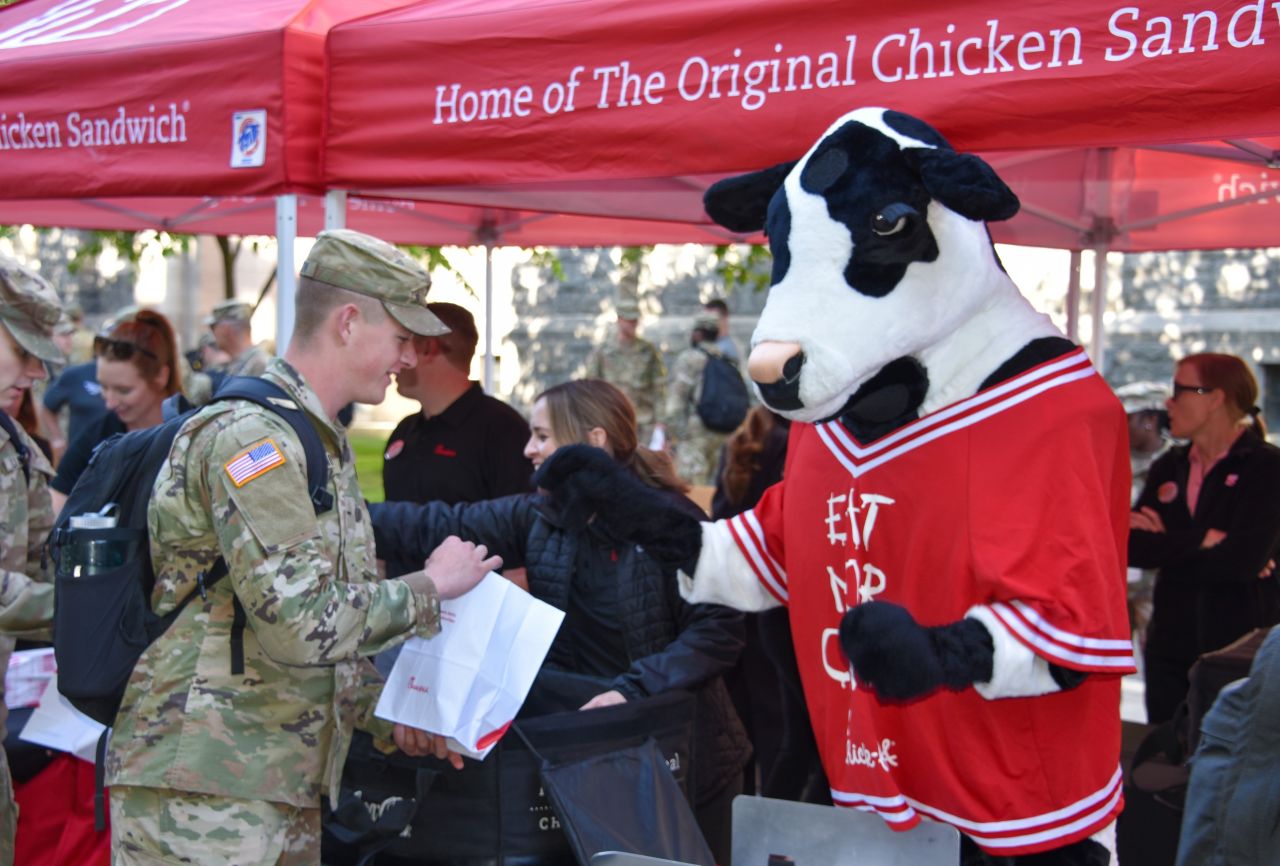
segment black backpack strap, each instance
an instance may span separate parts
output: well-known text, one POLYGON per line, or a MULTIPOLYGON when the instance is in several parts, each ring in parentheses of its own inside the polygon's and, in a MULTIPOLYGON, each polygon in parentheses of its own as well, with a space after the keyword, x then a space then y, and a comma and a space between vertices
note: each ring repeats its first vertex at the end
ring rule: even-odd
MULTIPOLYGON (((262 378, 234 376, 224 379, 214 396, 214 400, 246 400, 276 413, 293 429, 304 449, 310 499, 316 514, 322 514, 332 509, 335 500, 328 490, 328 460, 323 444, 314 426, 288 393, 270 381, 262 378)), ((241 675, 244 671, 244 631, 247 624, 247 615, 238 598, 233 593, 233 619, 230 637, 231 675, 241 675)), ((225 561, 220 557, 203 582, 201 594, 228 573, 225 561)))
POLYGON ((31 455, 22 438, 19 434, 13 421, 4 411, 0 409, 0 426, 8 435, 14 446, 19 457, 26 485, 30 485, 30 469, 31 455))

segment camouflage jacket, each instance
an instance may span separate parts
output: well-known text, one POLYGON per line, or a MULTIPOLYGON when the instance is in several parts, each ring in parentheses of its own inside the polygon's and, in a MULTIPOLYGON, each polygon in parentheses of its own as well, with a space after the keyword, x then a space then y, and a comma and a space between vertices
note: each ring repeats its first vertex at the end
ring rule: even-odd
POLYGON ((227 364, 225 372, 230 376, 248 376, 255 377, 260 376, 264 373, 273 357, 259 345, 254 345, 227 364))
MULTIPOLYGON (((49 639, 54 606, 54 594, 51 571, 43 554, 43 545, 53 524, 53 513, 48 483, 54 471, 34 441, 19 429, 29 456, 30 482, 25 477, 17 449, 4 430, 0 428, 0 671, 6 671, 15 636, 49 639)), ((7 714, 3 701, 3 685, 0 681, 0 738, 4 737, 7 714)))
POLYGON ((307 493, 304 450, 287 423, 269 410, 244 402, 217 403, 201 411, 184 425, 157 480, 148 515, 152 554, 158 575, 151 603, 158 613, 168 612, 196 589, 198 577, 223 555, 230 575, 187 605, 171 628, 145 651, 134 670, 116 722, 107 764, 108 784, 142 786, 315 807, 326 788, 334 796, 354 726, 387 739, 391 725, 371 716, 382 682, 367 657, 413 635, 429 637, 439 630, 439 598, 414 593, 400 580, 377 582, 370 519, 358 486, 349 442, 324 414, 317 396, 290 365, 276 358, 264 376, 284 387, 317 427, 328 452, 333 509, 316 516, 307 493), (233 591, 246 612, 242 676, 231 675, 233 591))
POLYGON ((660 423, 666 370, 660 352, 653 344, 638 337, 629 345, 624 345, 614 332, 590 354, 585 372, 588 377, 602 379, 618 387, 630 398, 635 406, 638 426, 643 433, 648 433, 656 423, 660 423))

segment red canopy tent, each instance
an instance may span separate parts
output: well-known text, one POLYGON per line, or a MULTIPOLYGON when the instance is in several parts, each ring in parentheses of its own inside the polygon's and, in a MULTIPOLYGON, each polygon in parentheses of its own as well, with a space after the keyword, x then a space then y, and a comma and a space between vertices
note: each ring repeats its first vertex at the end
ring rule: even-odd
POLYGON ((829 0, 782 4, 763 0, 631 3, 626 0, 429 0, 334 27, 327 42, 324 166, 325 184, 368 195, 590 215, 704 222, 700 194, 715 177, 791 159, 841 113, 857 105, 890 105, 930 120, 960 149, 984 152, 1025 202, 1019 218, 992 227, 998 241, 1066 248, 1125 251, 1280 245, 1280 221, 1261 218, 1280 201, 1280 179, 1267 175, 1280 164, 1280 102, 1269 91, 1280 60, 1280 4, 1263 0, 1164 0, 1141 7, 1094 3, 1072 6, 1041 0, 1000 6, 930 2, 872 7, 829 0))

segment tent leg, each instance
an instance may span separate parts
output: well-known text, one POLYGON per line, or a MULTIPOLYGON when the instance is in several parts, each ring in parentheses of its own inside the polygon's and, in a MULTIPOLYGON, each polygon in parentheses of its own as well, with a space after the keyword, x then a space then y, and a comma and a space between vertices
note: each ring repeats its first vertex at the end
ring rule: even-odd
POLYGON ((347 194, 346 190, 329 190, 324 197, 324 229, 341 229, 346 228, 347 194))
POLYGON ((293 331, 297 280, 294 258, 294 248, 297 235, 297 195, 285 194, 276 197, 276 233, 278 249, 277 266, 276 335, 276 354, 283 356, 293 331))
POLYGON ((1080 250, 1070 250, 1069 277, 1065 304, 1066 310, 1066 336, 1073 342, 1079 343, 1079 327, 1081 294, 1080 287, 1080 277, 1082 256, 1080 250))
POLYGON ((1105 372, 1105 335, 1104 320, 1108 290, 1107 253, 1107 245, 1100 245, 1094 248, 1094 287, 1091 308, 1092 321, 1091 352, 1093 365, 1100 374, 1105 372))
POLYGON ((495 357, 493 349, 493 286, 492 245, 485 244, 485 314, 484 390, 490 395, 494 393, 496 385, 494 381, 495 375, 495 357))

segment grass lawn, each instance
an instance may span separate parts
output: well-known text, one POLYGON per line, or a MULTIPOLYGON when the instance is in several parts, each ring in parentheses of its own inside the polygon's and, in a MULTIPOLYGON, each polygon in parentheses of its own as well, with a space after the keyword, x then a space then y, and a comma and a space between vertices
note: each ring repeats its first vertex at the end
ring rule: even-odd
POLYGON ((362 492, 368 502, 381 502, 384 498, 382 479, 383 461, 383 453, 386 443, 388 432, 378 431, 351 431, 349 437, 354 453, 357 472, 362 492))

